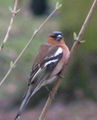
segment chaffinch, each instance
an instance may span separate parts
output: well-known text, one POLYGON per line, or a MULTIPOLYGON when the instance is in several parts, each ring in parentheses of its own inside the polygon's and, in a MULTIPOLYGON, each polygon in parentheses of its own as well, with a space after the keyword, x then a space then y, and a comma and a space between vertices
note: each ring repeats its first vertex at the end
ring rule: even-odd
POLYGON ((68 59, 70 55, 70 52, 66 44, 65 43, 64 38, 61 32, 58 31, 54 31, 56 32, 52 32, 49 36, 48 39, 41 47, 39 53, 36 58, 32 67, 32 71, 31 71, 28 83, 28 90, 26 95, 23 101, 15 118, 15 120, 19 118, 29 101, 32 96, 42 87, 52 83, 57 80, 58 76, 59 76, 63 68, 64 64, 67 64, 68 59))

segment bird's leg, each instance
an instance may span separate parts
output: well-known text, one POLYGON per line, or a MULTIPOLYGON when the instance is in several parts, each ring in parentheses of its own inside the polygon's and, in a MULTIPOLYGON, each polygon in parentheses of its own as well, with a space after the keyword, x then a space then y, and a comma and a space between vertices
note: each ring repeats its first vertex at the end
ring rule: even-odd
POLYGON ((48 92, 50 92, 50 90, 46 85, 45 87, 48 92))
POLYGON ((50 90, 46 85, 45 87, 46 89, 49 93, 50 98, 53 99, 55 98, 52 96, 52 91, 50 91, 50 90))

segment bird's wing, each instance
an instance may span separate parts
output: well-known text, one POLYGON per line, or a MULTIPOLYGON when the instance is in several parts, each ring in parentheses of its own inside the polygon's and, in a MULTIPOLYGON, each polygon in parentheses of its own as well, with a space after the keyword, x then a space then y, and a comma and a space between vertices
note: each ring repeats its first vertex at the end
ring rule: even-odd
POLYGON ((38 54, 35 59, 33 63, 33 66, 35 66, 35 65, 43 60, 47 54, 50 48, 51 50, 52 46, 52 45, 46 43, 42 45, 41 46, 39 50, 38 54))
POLYGON ((47 43, 46 43, 42 45, 41 46, 39 50, 38 54, 35 59, 33 63, 32 70, 30 74, 29 81, 28 80, 28 85, 29 85, 32 78, 37 71, 40 67, 40 62, 44 59, 47 54, 49 50, 49 49, 53 46, 47 43))
MULTIPOLYGON (((45 55, 42 60, 37 63, 33 65, 31 73, 30 74, 29 81, 28 85, 29 84, 36 82, 35 79, 38 75, 39 77, 42 75, 43 78, 44 75, 41 74, 44 74, 45 72, 45 74, 49 73, 49 75, 50 75, 60 60, 62 58, 63 54, 62 48, 60 47, 55 46, 54 48, 54 46, 49 48, 47 53, 45 55)), ((57 71, 55 72, 57 73, 61 71, 59 70, 57 71)))
MULTIPOLYGON (((42 87, 46 85, 51 83, 56 80, 57 76, 57 75, 50 78, 51 77, 49 77, 57 65, 60 61, 63 56, 63 53, 62 48, 58 47, 51 47, 48 51, 47 55, 46 53, 42 61, 38 63, 37 63, 33 66, 32 71, 30 75, 29 82, 29 87, 26 95, 23 101, 17 114, 15 118, 15 120, 17 120, 22 113, 25 108, 27 105, 31 97, 42 87)), ((57 73, 60 71, 55 72, 57 73)))

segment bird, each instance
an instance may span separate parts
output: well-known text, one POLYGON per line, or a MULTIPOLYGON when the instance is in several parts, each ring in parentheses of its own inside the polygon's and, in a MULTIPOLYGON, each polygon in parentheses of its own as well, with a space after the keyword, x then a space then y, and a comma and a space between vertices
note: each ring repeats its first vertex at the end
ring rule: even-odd
POLYGON ((19 111, 18 111, 16 116, 14 120, 15 120, 19 119, 22 113, 25 109, 32 96, 39 90, 44 86, 46 86, 54 82, 59 78, 57 77, 61 77, 61 72, 63 69, 64 64, 67 64, 70 54, 69 48, 68 47, 65 42, 64 37, 62 33, 63 32, 57 31, 53 31, 48 37, 47 41, 42 45, 41 46, 38 54, 35 59, 33 63, 31 72, 29 77, 28 84, 28 90, 25 97, 24 98, 20 106, 19 111))

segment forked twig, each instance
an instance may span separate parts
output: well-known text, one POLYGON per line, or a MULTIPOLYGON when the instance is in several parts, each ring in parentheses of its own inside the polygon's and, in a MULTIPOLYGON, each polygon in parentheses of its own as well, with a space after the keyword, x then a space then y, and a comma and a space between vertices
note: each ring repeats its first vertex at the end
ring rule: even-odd
POLYGON ((15 17, 20 10, 19 8, 17 11, 17 8, 19 0, 15 0, 14 4, 14 8, 12 9, 10 6, 9 10, 11 11, 12 15, 8 28, 5 36, 0 46, 0 52, 4 47, 4 46, 8 40, 10 32, 12 28, 13 22, 15 17))
POLYGON ((34 38, 37 34, 43 27, 52 16, 61 6, 61 4, 57 3, 55 8, 52 12, 44 21, 38 28, 39 29, 36 29, 32 35, 31 39, 30 39, 23 49, 14 62, 11 61, 10 67, 8 71, 2 80, 1 79, 0 86, 4 83, 4 82, 10 73, 11 73, 12 69, 14 69, 15 66, 18 61, 19 61, 23 54, 26 50, 34 38))
MULTIPOLYGON (((94 11, 97 6, 97 0, 94 0, 94 1, 90 9, 84 22, 82 26, 78 35, 78 37, 76 34, 76 39, 74 40, 76 40, 73 45, 71 49, 70 59, 69 57, 68 62, 69 64, 70 61, 71 56, 72 58, 74 51, 75 53, 77 46, 78 48, 79 43, 81 43, 81 41, 85 32, 90 20, 92 17, 94 11)), ((38 119, 39 120, 45 120, 46 114, 50 105, 51 104, 53 100, 51 96, 53 96, 53 99, 57 91, 60 86, 62 80, 59 78, 58 79, 54 87, 51 92, 52 95, 49 95, 49 96, 45 105, 38 119)), ((64 75, 64 74, 66 70, 66 65, 64 65, 64 69, 61 74, 64 75)))

